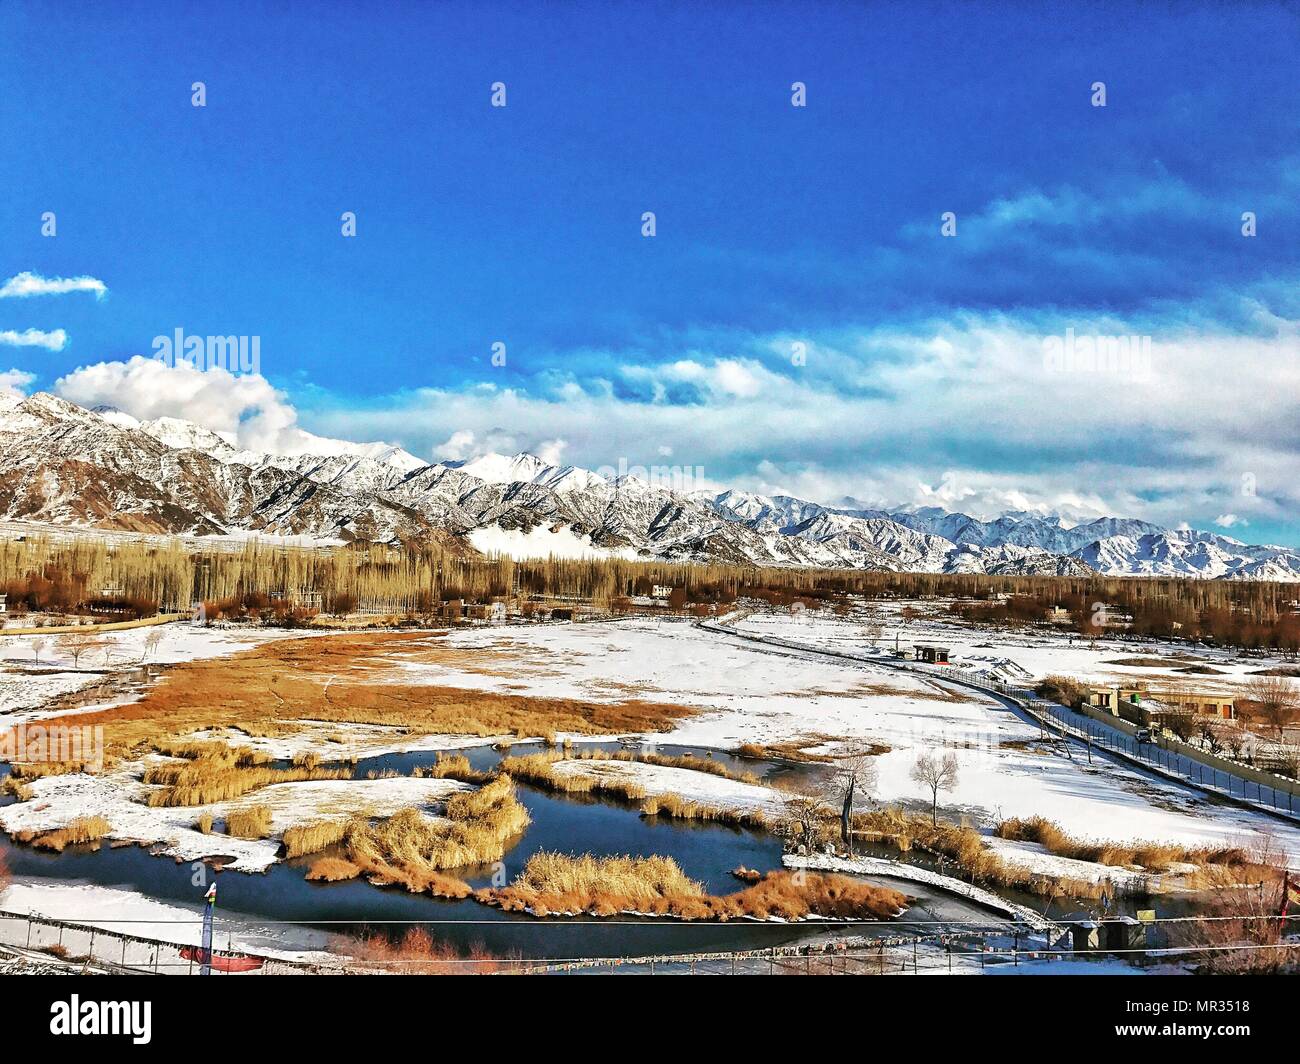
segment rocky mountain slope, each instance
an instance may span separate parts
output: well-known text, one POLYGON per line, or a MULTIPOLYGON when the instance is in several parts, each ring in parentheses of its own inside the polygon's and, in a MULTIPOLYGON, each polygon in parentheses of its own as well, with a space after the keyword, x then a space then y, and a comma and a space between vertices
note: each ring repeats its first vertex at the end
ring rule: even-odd
POLYGON ((1300 554, 1283 548, 1252 546, 1213 533, 1167 530, 1141 521, 1107 518, 1067 528, 1058 518, 1010 513, 990 522, 935 508, 893 511, 823 506, 806 500, 733 491, 680 493, 631 476, 608 478, 582 468, 552 465, 533 455, 494 455, 428 465, 397 447, 320 440, 314 454, 274 455, 238 449, 234 440, 174 417, 141 421, 113 409, 87 410, 45 393, 0 398, 0 518, 153 533, 295 536, 335 542, 432 536, 519 554, 607 553, 630 557, 933 572, 1057 574, 1118 573, 1264 579, 1300 579, 1300 554))

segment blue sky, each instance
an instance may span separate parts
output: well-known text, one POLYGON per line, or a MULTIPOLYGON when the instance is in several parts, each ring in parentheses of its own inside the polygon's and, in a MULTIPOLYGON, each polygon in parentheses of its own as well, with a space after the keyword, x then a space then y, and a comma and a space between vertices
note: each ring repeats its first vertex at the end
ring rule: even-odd
POLYGON ((887 504, 938 503, 979 512, 1034 505, 1081 516, 1100 510, 1215 528, 1252 541, 1300 542, 1296 394, 1300 80, 1293 71, 1300 20, 1281 5, 465 4, 35 4, 0 4, 0 277, 99 278, 108 292, 0 298, 0 334, 65 331, 61 349, 0 343, 0 369, 14 385, 199 420, 263 446, 292 447, 292 431, 397 442, 427 459, 514 447, 589 466, 668 461, 703 467, 712 482, 887 504), (129 367, 158 333, 259 335, 263 381, 194 386, 129 367), (1044 372, 1043 340, 1065 332, 1150 336, 1151 373, 1044 372), (340 236, 341 212, 357 212, 357 237, 340 236), (1258 236, 1242 237, 1242 211, 1258 213, 1258 236), (942 212, 957 214, 957 236, 939 236, 942 212), (792 82, 807 83, 807 107, 791 107, 792 82), (489 106, 494 81, 507 84, 507 107, 489 106), (191 107, 192 82, 206 83, 207 107, 191 107), (56 212, 58 236, 40 235, 44 211, 56 212), (1093 82, 1106 82, 1107 107, 1091 106, 1093 82), (641 236, 642 212, 656 212, 657 235, 641 236), (496 341, 506 344, 506 366, 489 362, 496 341))

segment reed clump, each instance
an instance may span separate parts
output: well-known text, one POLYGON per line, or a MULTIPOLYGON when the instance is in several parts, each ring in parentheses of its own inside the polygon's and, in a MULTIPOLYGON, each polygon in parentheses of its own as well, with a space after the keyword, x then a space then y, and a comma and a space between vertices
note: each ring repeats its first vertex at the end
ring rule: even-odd
POLYGON ((502 973, 521 970, 524 965, 517 959, 494 956, 480 945, 471 946, 465 954, 449 943, 436 941, 425 928, 409 928, 398 941, 393 941, 379 935, 358 939, 345 939, 331 945, 332 952, 344 954, 349 958, 348 970, 382 974, 461 975, 502 973))
POLYGON ((748 887, 729 895, 709 895, 700 883, 689 878, 672 858, 658 855, 652 857, 572 855, 542 852, 534 855, 510 887, 477 892, 479 901, 511 911, 526 911, 536 916, 585 914, 604 918, 621 913, 643 913, 689 920, 725 920, 742 917, 792 920, 814 915, 830 918, 893 918, 905 909, 909 900, 900 892, 841 876, 803 873, 796 875, 783 871, 769 873, 748 887))
POLYGON ((718 823, 755 830, 772 830, 775 826, 772 817, 759 810, 714 806, 688 799, 673 793, 647 797, 641 807, 642 816, 661 817, 718 823))
POLYGON ((264 804, 258 804, 242 809, 229 811, 226 816, 226 830, 228 835, 248 839, 258 839, 265 838, 271 834, 272 814, 270 807, 264 804))
POLYGON ((1072 837, 1056 823, 1040 816, 1027 818, 1013 818, 1003 821, 997 826, 996 833, 1002 839, 1035 842, 1054 855, 1111 866, 1137 867, 1158 872, 1166 871, 1174 864, 1239 866, 1249 863, 1249 856, 1240 847, 1188 847, 1172 843, 1096 841, 1082 840, 1072 837))
MULTIPOLYGON (((896 806, 854 814, 852 824, 857 837, 893 846, 901 852, 917 849, 945 857, 953 861, 956 874, 972 883, 1018 889, 1041 896, 1053 897, 1061 894, 1080 899, 1096 899, 1109 891, 1105 884, 1087 879, 1043 875, 1007 861, 989 846, 979 832, 971 826, 942 822, 933 825, 930 817, 906 812, 896 806)), ((822 840, 828 841, 837 836, 839 822, 828 818, 823 827, 822 840)))
POLYGON ((782 760, 809 764, 830 763, 835 759, 829 755, 809 752, 802 749, 798 740, 790 740, 782 742, 767 744, 761 744, 750 742, 740 744, 733 752, 738 756, 758 760, 782 760))
POLYGON ((412 777, 433 778, 448 778, 478 785, 484 784, 493 778, 495 773, 474 769, 465 754, 450 754, 441 752, 437 754, 435 764, 428 766, 416 766, 411 773, 412 777))
POLYGON ((351 821, 338 819, 319 821, 305 825, 296 825, 285 830, 283 837, 286 858, 293 858, 317 853, 343 841, 351 827, 351 821))
POLYGON ((143 775, 144 783, 160 785, 161 789, 151 792, 147 799, 149 806, 166 807, 202 805, 231 800, 270 784, 311 780, 350 778, 350 771, 340 768, 331 769, 315 767, 276 768, 267 764, 268 758, 246 747, 229 747, 218 742, 187 747, 164 746, 169 750, 177 750, 182 762, 152 766, 143 775))
POLYGON ((67 846, 90 843, 106 837, 112 829, 110 823, 102 816, 78 817, 63 827, 37 836, 29 840, 34 847, 62 852, 67 846))
POLYGON ((332 856, 322 856, 312 862, 305 878, 311 881, 333 882, 351 880, 361 875, 361 867, 343 858, 332 856))
POLYGON ((557 773, 554 767, 559 761, 567 760, 561 752, 546 752, 528 755, 504 757, 498 766, 502 773, 554 792, 566 794, 594 794, 629 801, 638 801, 646 797, 647 793, 643 785, 634 780, 601 777, 583 773, 557 773))
POLYGON ((410 807, 376 824, 353 822, 344 839, 345 856, 375 883, 402 885, 412 892, 428 892, 440 896, 467 897, 470 889, 460 881, 442 874, 442 870, 484 864, 501 859, 509 841, 523 831, 531 820, 526 808, 517 799, 513 781, 503 775, 475 791, 452 795, 447 801, 443 820, 435 820, 410 807))
POLYGON ((698 757, 690 755, 664 755, 654 753, 622 750, 613 752, 596 749, 579 751, 568 755, 571 759, 598 761, 608 760, 648 764, 663 767, 683 769, 703 772, 723 778, 757 785, 760 781, 756 773, 735 771, 722 762, 706 757, 698 757))

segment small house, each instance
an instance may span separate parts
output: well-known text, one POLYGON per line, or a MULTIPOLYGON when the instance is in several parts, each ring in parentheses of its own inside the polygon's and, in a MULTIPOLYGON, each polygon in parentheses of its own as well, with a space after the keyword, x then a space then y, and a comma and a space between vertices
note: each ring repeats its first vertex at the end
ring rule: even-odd
POLYGON ((656 584, 652 586, 651 597, 655 599, 661 599, 665 600, 670 598, 673 588, 667 585, 656 584))
POLYGON ((7 593, 0 593, 0 616, 7 614, 7 593))
POLYGON ((1058 605, 1049 607, 1045 613, 1045 620, 1051 624, 1066 624, 1070 623, 1070 612, 1064 607, 1058 605))
POLYGON ((1165 696, 1164 700, 1167 705, 1191 712, 1197 715, 1210 716, 1231 720, 1236 718, 1234 697, 1192 691, 1185 694, 1180 692, 1172 696, 1165 696))
POLYGON ((914 650, 914 661, 932 664, 949 664, 949 658, 950 648, 932 645, 915 645, 914 650))
POLYGON ((1112 686, 1110 687, 1096 687, 1089 690, 1085 696, 1085 701, 1087 705, 1105 710, 1116 716, 1122 715, 1121 706, 1139 706, 1148 695, 1145 688, 1112 686))

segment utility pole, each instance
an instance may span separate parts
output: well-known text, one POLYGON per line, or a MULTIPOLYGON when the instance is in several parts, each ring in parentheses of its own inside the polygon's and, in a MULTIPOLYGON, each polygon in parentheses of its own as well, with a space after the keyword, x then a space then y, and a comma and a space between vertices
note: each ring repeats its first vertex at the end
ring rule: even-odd
POLYGON ((200 958, 201 966, 200 975, 211 975, 213 932, 214 915, 217 887, 214 881, 206 894, 202 931, 200 958))

